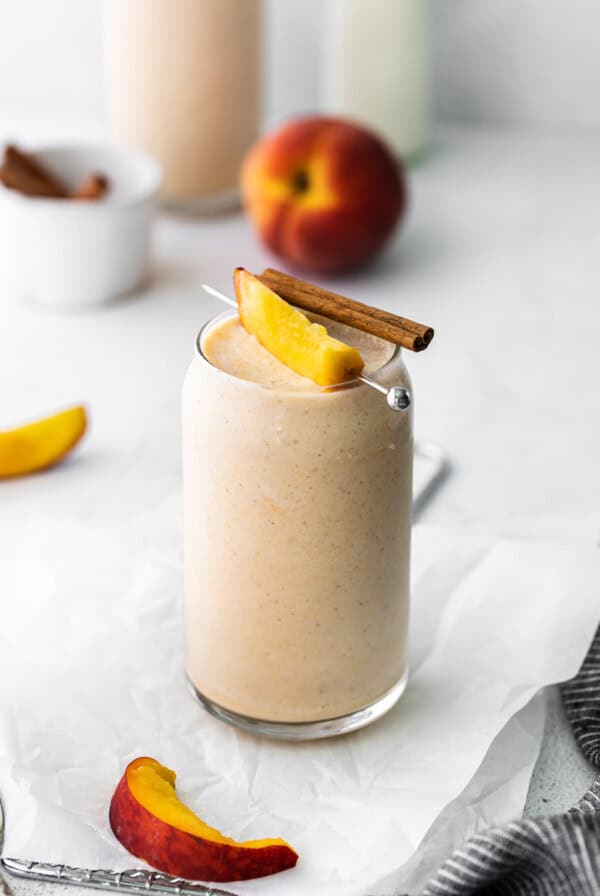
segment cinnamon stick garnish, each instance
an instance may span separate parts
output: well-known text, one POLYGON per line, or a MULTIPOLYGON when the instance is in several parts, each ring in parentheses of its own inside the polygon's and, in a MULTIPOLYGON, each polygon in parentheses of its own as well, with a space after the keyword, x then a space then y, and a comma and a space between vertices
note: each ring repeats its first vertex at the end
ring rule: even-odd
POLYGON ((109 185, 109 181, 104 175, 97 173, 93 173, 88 176, 76 189, 69 194, 69 198, 81 200, 96 200, 102 198, 107 192, 109 185))
POLYGON ((433 338, 435 332, 432 328, 334 293, 271 268, 267 268, 258 277, 264 284, 293 305, 369 333, 416 352, 425 350, 433 338))
POLYGON ((6 187, 17 190, 26 195, 34 197, 66 198, 67 191, 61 182, 47 169, 31 155, 22 151, 14 145, 8 145, 5 150, 4 157, 0 170, 0 179, 6 187))

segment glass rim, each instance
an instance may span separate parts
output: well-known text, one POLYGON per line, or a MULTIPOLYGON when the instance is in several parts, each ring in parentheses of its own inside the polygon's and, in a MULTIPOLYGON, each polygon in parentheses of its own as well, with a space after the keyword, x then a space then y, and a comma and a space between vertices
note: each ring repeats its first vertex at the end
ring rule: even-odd
MULTIPOLYGON (((239 377, 217 366, 207 357, 202 347, 202 340, 208 329, 219 322, 233 318, 237 316, 236 311, 232 309, 220 312, 205 322, 198 332, 195 339, 195 353, 199 360, 215 371, 233 380, 266 390, 275 394, 277 390, 273 389, 266 384, 239 377)), ((365 383, 357 378, 327 387, 321 387, 320 391, 315 393, 290 390, 294 395, 308 397, 312 397, 327 394, 333 394, 361 386, 365 387, 365 383)), ((386 370, 401 357, 401 346, 389 342, 393 349, 392 353, 385 363, 375 370, 369 373, 370 378, 377 379, 378 375, 386 370)))

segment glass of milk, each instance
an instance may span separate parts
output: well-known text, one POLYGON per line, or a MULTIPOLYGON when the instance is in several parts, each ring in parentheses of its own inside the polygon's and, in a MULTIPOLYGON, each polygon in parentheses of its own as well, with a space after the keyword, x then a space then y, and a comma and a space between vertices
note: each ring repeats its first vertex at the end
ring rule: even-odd
POLYGON ((326 111, 353 119, 370 127, 386 139, 398 155, 407 161, 419 156, 426 147, 429 115, 428 0, 331 0, 326 31, 323 77, 323 98, 326 111))

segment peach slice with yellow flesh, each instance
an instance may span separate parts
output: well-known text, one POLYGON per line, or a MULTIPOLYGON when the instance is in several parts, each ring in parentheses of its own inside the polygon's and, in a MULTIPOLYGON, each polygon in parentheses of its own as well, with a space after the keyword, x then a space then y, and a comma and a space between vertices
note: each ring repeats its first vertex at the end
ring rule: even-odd
POLYGON ((365 364, 358 350, 330 336, 323 325, 311 321, 301 311, 289 304, 244 268, 236 268, 234 275, 234 283, 241 323, 248 332, 255 337, 260 344, 285 365, 300 375, 308 378, 322 386, 333 386, 354 378, 360 374, 365 364))
POLYGON ((268 839, 239 842, 225 836, 204 822, 177 798, 175 787, 176 774, 150 757, 140 757, 129 764, 114 793, 110 807, 110 823, 115 836, 129 852, 161 871, 184 878, 217 882, 245 880, 269 875, 295 866, 298 858, 297 853, 282 839, 268 839))
POLYGON ((85 433, 87 426, 87 415, 84 407, 76 406, 53 415, 11 430, 0 431, 0 478, 18 476, 38 471, 54 465, 73 449, 85 433))

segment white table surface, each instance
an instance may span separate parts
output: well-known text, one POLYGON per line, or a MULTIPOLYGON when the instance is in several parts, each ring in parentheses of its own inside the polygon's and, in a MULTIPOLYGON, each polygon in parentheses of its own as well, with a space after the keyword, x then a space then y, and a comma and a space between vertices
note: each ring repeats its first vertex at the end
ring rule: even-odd
MULTIPOLYGON (((600 421, 596 391, 600 377, 600 354, 595 344, 600 323, 598 252, 600 228, 599 173, 600 139, 444 129, 428 159, 410 173, 413 201, 404 229, 380 263, 359 275, 330 281, 335 289, 435 326, 436 338, 428 352, 407 358, 415 386, 417 435, 435 440, 447 449, 453 473, 426 510, 423 518, 448 525, 494 527, 536 516, 589 517, 589 540, 600 537, 600 421)), ((56 471, 1 485, 0 514, 1 551, 8 551, 22 521, 35 511, 103 522, 134 517, 180 489, 179 392, 198 328, 219 307, 197 288, 202 280, 228 291, 236 264, 258 271, 274 260, 260 249, 248 223, 239 214, 200 220, 164 216, 157 226, 155 272, 147 291, 112 306, 79 314, 57 314, 21 304, 11 294, 0 294, 0 428, 81 399, 90 406, 92 430, 76 454, 56 471)), ((544 745, 528 801, 528 812, 550 812, 568 807, 594 776, 576 749, 563 718, 556 692, 550 692, 544 745)), ((34 893, 38 884, 15 882, 15 893, 34 893)))

